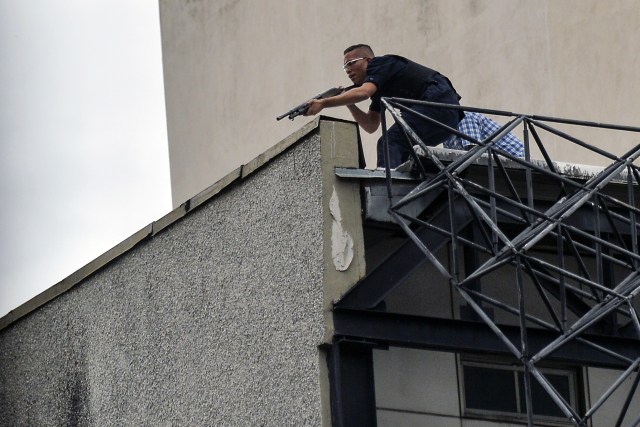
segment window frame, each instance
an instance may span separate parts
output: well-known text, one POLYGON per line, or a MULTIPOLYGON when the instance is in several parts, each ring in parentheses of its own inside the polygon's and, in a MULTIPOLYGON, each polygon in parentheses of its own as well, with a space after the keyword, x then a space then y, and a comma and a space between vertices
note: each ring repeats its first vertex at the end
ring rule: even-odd
MULTIPOLYGON (((458 376, 461 413, 462 417, 497 421, 526 422, 527 417, 526 408, 521 405, 519 374, 524 372, 524 368, 519 361, 484 357, 480 356, 458 354, 458 376), (518 412, 512 412, 488 409, 467 408, 467 389, 464 378, 464 370, 466 366, 508 371, 513 373, 513 385, 516 396, 516 407, 518 412)), ((581 368, 573 365, 545 364, 537 368, 544 374, 560 375, 568 378, 569 388, 569 405, 577 410, 581 409, 584 403, 584 394, 582 378, 583 374, 581 368)), ((533 418, 537 425, 554 426, 563 426, 572 425, 571 421, 565 417, 538 414, 534 413, 533 418)), ((536 378, 531 379, 537 383, 536 378)))

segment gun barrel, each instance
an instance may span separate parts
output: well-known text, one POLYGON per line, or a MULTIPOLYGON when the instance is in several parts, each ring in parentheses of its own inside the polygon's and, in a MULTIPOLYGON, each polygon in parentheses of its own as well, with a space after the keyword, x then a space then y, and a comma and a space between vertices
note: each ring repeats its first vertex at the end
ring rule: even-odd
MULTIPOLYGON (((304 114, 308 108, 308 104, 305 102, 292 109, 285 113, 277 117, 276 120, 278 121, 288 116, 292 120, 299 115, 304 114)), ((331 97, 338 95, 343 92, 355 88, 361 85, 353 85, 343 89, 337 88, 332 88, 325 91, 320 94, 316 95, 313 99, 321 99, 331 97)))
POLYGON ((281 115, 276 118, 277 120, 278 121, 282 119, 287 116, 293 112, 293 110, 289 110, 291 111, 285 113, 281 115))
POLYGON ((299 115, 304 113, 308 107, 306 103, 303 103, 298 106, 279 116, 277 118, 278 121, 287 116, 292 120, 299 115))

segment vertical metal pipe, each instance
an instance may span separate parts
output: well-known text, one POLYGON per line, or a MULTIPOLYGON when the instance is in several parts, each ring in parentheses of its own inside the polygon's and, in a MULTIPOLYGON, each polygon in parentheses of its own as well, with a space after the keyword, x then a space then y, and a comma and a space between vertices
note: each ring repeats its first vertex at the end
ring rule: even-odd
POLYGON ((458 244, 458 238, 457 229, 454 212, 455 206, 455 195, 454 190, 452 185, 448 185, 448 191, 449 211, 451 238, 451 258, 453 274, 452 275, 456 285, 459 281, 458 244))
MULTIPOLYGON (((630 219, 630 230, 632 248, 632 252, 638 254, 638 238, 636 218, 636 214, 634 210, 630 209, 629 211, 630 219)), ((632 171, 633 165, 630 165, 627 169, 627 180, 628 202, 630 206, 635 206, 635 199, 633 181, 633 175, 632 171)), ((634 269, 638 270, 638 260, 634 258, 632 261, 634 269)), ((640 185, 640 182, 637 182, 637 185, 640 185)))
POLYGON ((391 177, 389 164, 390 160, 389 148, 388 139, 388 132, 386 120, 386 109, 385 104, 383 101, 380 116, 381 114, 382 135, 385 163, 385 169, 387 192, 390 207, 392 204, 392 199, 393 195, 391 177))
POLYGON ((596 280, 598 284, 604 286, 604 275, 602 253, 602 246, 597 239, 600 239, 601 232, 600 225, 600 212, 598 206, 598 200, 599 199, 595 198, 596 203, 593 204, 594 230, 594 235, 596 238, 595 243, 594 241, 596 252, 596 280))
POLYGON ((522 264, 521 255, 517 254, 515 258, 516 262, 516 280, 518 296, 519 318, 521 341, 521 351, 524 358, 529 358, 527 334, 526 311, 523 277, 522 272, 522 264))
POLYGON ((531 388, 531 378, 529 366, 528 362, 524 364, 524 373, 523 377, 524 381, 525 397, 526 406, 527 422, 527 427, 533 427, 533 408, 531 388))
POLYGON ((522 269, 522 263, 520 253, 515 256, 516 266, 516 279, 518 294, 518 309, 520 329, 521 348, 522 360, 524 367, 524 382, 525 398, 527 418, 527 423, 529 427, 533 427, 533 410, 532 395, 530 373, 530 367, 526 318, 526 310, 522 269))
MULTIPOLYGON (((561 326, 564 332, 567 328, 567 322, 568 316, 567 303, 566 290, 565 275, 560 273, 559 283, 560 301, 561 307, 561 326)), ((564 250, 563 228, 561 222, 556 225, 558 229, 557 234, 557 243, 558 267, 563 270, 565 269, 564 250)))
MULTIPOLYGON (((489 150, 487 157, 487 168, 489 188, 491 194, 490 197, 490 215, 491 221, 495 224, 497 224, 496 204, 496 200, 493 194, 495 194, 495 176, 494 172, 492 150, 489 150)), ((498 237, 495 231, 492 235, 492 240, 493 250, 495 254, 498 250, 498 237)))

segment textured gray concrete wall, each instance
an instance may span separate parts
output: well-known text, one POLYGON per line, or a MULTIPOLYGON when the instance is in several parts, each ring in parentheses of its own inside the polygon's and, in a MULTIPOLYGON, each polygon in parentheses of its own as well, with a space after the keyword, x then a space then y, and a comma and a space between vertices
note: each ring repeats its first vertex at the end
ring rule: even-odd
POLYGON ((0 331, 0 426, 49 426, 84 425, 107 426, 321 426, 320 356, 317 347, 323 339, 322 289, 323 261, 323 219, 319 137, 317 132, 241 182, 231 187, 152 238, 147 240, 77 286, 37 310, 0 331))

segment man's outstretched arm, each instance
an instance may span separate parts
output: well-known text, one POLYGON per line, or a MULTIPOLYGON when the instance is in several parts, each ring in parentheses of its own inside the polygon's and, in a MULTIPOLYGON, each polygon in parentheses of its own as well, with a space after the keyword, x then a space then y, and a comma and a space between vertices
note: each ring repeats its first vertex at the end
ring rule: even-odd
POLYGON ((318 114, 325 108, 343 106, 347 106, 352 114, 355 120, 366 132, 371 133, 376 131, 380 123, 380 114, 373 111, 364 112, 354 104, 370 98, 378 90, 375 84, 367 82, 360 86, 333 97, 322 99, 313 99, 309 101, 309 109, 305 115, 309 116, 318 114))

